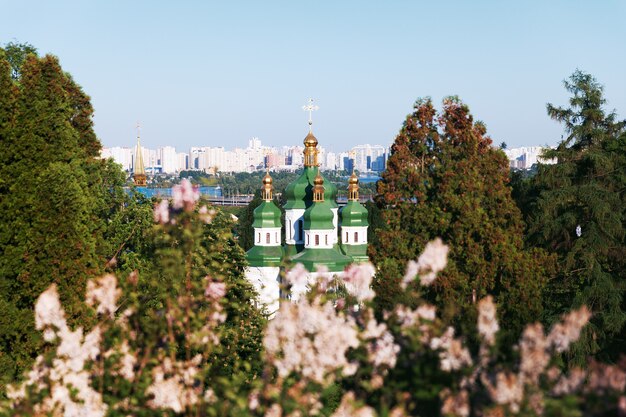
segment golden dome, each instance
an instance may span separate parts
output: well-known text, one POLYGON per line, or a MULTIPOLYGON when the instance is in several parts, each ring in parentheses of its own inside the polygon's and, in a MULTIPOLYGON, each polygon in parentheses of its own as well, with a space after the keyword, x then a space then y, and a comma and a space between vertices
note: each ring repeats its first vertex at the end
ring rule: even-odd
POLYGON ((324 181, 322 177, 319 172, 318 172, 314 180, 314 184, 317 185, 323 185, 324 183, 324 181))
POLYGON ((316 147, 318 143, 318 141, 314 135, 313 136, 312 132, 309 132, 305 138, 303 144, 307 147, 316 147))
POLYGON ((267 172, 262 181, 263 185, 272 185, 273 181, 272 177, 269 174, 269 172, 267 172))
POLYGON ((358 184, 358 178, 355 173, 354 170, 348 182, 350 185, 354 185, 358 184))

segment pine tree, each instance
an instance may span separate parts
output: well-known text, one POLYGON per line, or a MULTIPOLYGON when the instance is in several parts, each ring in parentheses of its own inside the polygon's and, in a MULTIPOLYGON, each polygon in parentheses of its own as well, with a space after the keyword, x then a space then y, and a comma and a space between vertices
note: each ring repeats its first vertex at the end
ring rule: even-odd
POLYGON ((584 304, 592 309, 593 317, 582 338, 572 351, 573 361, 580 362, 589 354, 597 354, 603 359, 615 359, 619 353, 625 352, 626 340, 625 336, 626 310, 624 295, 626 279, 626 193, 626 122, 617 120, 615 112, 605 113, 604 106, 603 87, 589 74, 577 70, 564 84, 571 96, 568 108, 546 105, 550 117, 564 126, 566 136, 555 149, 547 151, 545 156, 557 160, 555 165, 541 165, 525 196, 529 227, 528 244, 542 247, 558 256, 559 265, 558 278, 552 281, 546 306, 547 321, 553 322, 566 310, 584 304))
POLYGON ((508 337, 515 337, 524 323, 536 319, 541 310, 541 295, 551 263, 543 251, 523 251, 521 215, 512 198, 508 180, 508 162, 502 151, 494 148, 483 124, 474 120, 467 106, 454 97, 444 100, 443 111, 438 114, 430 99, 417 100, 413 113, 408 116, 392 147, 387 169, 379 182, 376 200, 381 212, 383 226, 375 231, 378 244, 370 246, 371 256, 380 269, 375 282, 375 289, 381 301, 378 309, 389 310, 398 302, 410 304, 412 300, 400 299, 399 282, 405 271, 406 261, 416 258, 430 240, 440 236, 450 247, 450 263, 434 286, 424 294, 439 305, 447 322, 458 322, 465 329, 472 328, 475 316, 474 303, 488 294, 495 295, 503 321, 507 323, 508 337))

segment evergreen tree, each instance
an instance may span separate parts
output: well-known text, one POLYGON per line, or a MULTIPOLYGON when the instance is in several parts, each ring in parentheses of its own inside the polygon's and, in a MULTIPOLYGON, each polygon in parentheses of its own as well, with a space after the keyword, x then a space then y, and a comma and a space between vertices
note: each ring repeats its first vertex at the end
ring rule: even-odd
POLYGON ((571 353, 574 360, 580 363, 588 354, 595 354, 605 359, 615 359, 619 353, 625 352, 626 340, 624 334, 626 319, 626 307, 624 297, 626 273, 626 193, 626 121, 618 121, 615 112, 605 113, 603 89, 591 75, 577 71, 563 84, 571 96, 568 108, 546 105, 549 116, 564 126, 566 136, 555 149, 546 152, 544 157, 557 159, 555 165, 539 165, 538 172, 520 198, 525 208, 529 225, 528 244, 542 247, 558 256, 559 264, 558 278, 552 281, 546 305, 547 321, 553 322, 565 311, 574 306, 586 305, 593 310, 591 325, 571 353))
POLYGON ((93 131, 92 108, 87 95, 61 68, 57 59, 51 56, 37 58, 31 46, 12 45, 11 60, 0 48, 0 222, 0 308, 3 312, 0 322, 0 389, 7 382, 17 379, 40 351, 41 341, 34 329, 32 310, 36 297, 53 282, 57 284, 71 322, 89 327, 91 320, 81 305, 87 279, 103 272, 106 262, 115 256, 123 261, 133 261, 133 256, 125 256, 129 249, 137 249, 144 230, 152 225, 151 203, 129 196, 123 191, 124 177, 119 167, 112 162, 99 159, 100 144, 93 131), (129 230, 126 226, 136 224, 129 230))
POLYGON ((489 294, 495 295, 503 322, 507 323, 507 338, 516 337, 523 323, 535 320, 542 309, 541 296, 551 262, 543 251, 523 251, 521 215, 512 198, 508 180, 508 162, 503 152, 494 148, 483 124, 474 120, 467 106, 454 97, 444 100, 443 110, 439 115, 429 99, 417 100, 413 113, 408 116, 392 147, 387 169, 378 183, 377 203, 381 211, 383 226, 375 230, 377 244, 369 246, 371 257, 380 268, 374 284, 380 310, 390 310, 398 301, 410 305, 415 301, 405 299, 399 285, 407 260, 416 258, 430 240, 440 236, 451 248, 449 265, 426 296, 440 305, 445 321, 458 323, 467 331, 475 321, 475 302, 489 294))

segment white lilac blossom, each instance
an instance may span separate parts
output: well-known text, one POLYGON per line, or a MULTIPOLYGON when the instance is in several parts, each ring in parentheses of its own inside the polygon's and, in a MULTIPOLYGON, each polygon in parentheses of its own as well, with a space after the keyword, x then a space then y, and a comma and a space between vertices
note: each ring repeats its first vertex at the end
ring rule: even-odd
POLYGON ((389 331, 386 324, 377 322, 372 313, 371 317, 367 322, 365 329, 361 336, 367 341, 368 360, 377 368, 384 366, 388 368, 395 367, 398 352, 400 351, 400 347, 395 342, 393 336, 389 331))
POLYGON ((18 389, 12 388, 9 391, 12 400, 16 402, 24 398, 27 387, 34 388, 41 392, 48 392, 37 408, 38 413, 60 415, 65 417, 82 416, 105 416, 107 409, 107 405, 103 403, 102 396, 90 386, 90 374, 85 368, 88 361, 94 361, 100 352, 101 331, 98 325, 84 337, 82 327, 72 331, 68 328, 54 283, 39 297, 35 306, 37 328, 41 330, 47 328, 54 333, 53 339, 59 339, 56 355, 51 364, 46 363, 42 356, 38 356, 32 371, 28 373, 28 378, 18 389))
POLYGON ((449 250, 448 246, 444 244, 439 237, 427 244, 423 252, 416 261, 411 260, 407 265, 407 269, 401 284, 405 289, 407 285, 414 280, 416 275, 419 275, 421 285, 426 286, 430 285, 435 279, 438 273, 444 269, 447 263, 447 258, 449 250))
POLYGON ((527 326, 524 331, 519 345, 521 358, 520 365, 520 372, 523 376, 526 383, 538 384, 540 376, 548 366, 550 360, 550 356, 548 351, 549 345, 544 333, 541 323, 536 323, 527 326))
POLYGON ((496 316, 496 309, 492 296, 487 296, 478 303, 478 321, 477 326, 478 332, 486 343, 492 347, 495 343, 495 335, 499 329, 499 325, 496 316))
POLYGON ((496 381, 495 385, 483 375, 482 382, 486 388, 491 398, 496 404, 507 405, 513 413, 517 413, 524 398, 524 385, 520 378, 516 374, 509 372, 498 372, 496 376, 496 381))
POLYGON ((286 302, 282 303, 279 312, 269 324, 264 339, 264 343, 268 360, 277 370, 280 377, 285 377, 293 372, 297 372, 304 377, 320 383, 333 381, 335 372, 343 369, 343 374, 352 374, 356 369, 349 362, 346 357, 348 350, 359 346, 358 333, 355 322, 352 318, 337 312, 331 302, 320 304, 316 298, 311 304, 304 297, 298 303, 286 302))
POLYGON ((86 303, 91 306, 97 305, 96 312, 100 314, 107 315, 112 318, 117 308, 116 303, 121 294, 121 289, 117 288, 117 280, 115 276, 111 274, 106 275, 101 277, 87 282, 86 303))
POLYGON ((298 263, 285 274, 286 281, 291 287, 291 295, 293 301, 297 301, 300 297, 300 296, 308 291, 308 272, 302 264, 298 263))
POLYGON ((35 322, 37 330, 42 330, 49 326, 53 326, 57 329, 65 328, 66 324, 64 313, 60 303, 56 284, 53 284, 39 296, 35 306, 35 322))
POLYGON ((371 263, 367 262, 368 263, 354 264, 350 265, 344 272, 343 280, 346 285, 346 290, 360 302, 368 301, 374 298, 375 294, 371 287, 372 279, 375 273, 375 269, 371 263))
POLYGON ((449 326, 442 336, 433 338, 430 341, 430 348, 434 350, 439 350, 440 367, 444 371, 448 372, 458 370, 465 366, 472 366, 472 359, 468 349, 463 346, 460 340, 454 338, 454 329, 449 326))
POLYGON ((193 186, 189 180, 183 179, 179 185, 175 185, 172 189, 172 197, 173 201, 172 204, 174 209, 183 209, 188 212, 193 211, 196 203, 199 199, 200 195, 198 190, 193 186))
POLYGON ((164 358, 163 361, 152 370, 153 382, 146 390, 146 394, 151 394, 154 398, 148 403, 152 408, 161 409, 170 409, 175 412, 180 413, 187 407, 197 404, 202 394, 202 384, 198 383, 199 366, 202 360, 201 355, 197 355, 189 361, 173 361, 168 358, 164 358))
POLYGON ((571 311, 571 312, 563 316, 563 323, 558 323, 553 326, 548 336, 548 340, 557 352, 561 353, 568 349, 569 345, 580 337, 580 333, 582 329, 588 322, 591 314, 586 306, 582 306, 580 309, 571 311))

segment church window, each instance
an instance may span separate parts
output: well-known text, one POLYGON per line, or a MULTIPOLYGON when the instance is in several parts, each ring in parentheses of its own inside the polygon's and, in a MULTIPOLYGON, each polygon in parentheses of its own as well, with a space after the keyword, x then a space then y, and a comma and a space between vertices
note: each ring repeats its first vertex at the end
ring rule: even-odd
POLYGON ((270 233, 266 233, 266 244, 270 244, 271 243, 270 240, 270 233))
POLYGON ((358 241, 358 232, 354 232, 354 243, 357 243, 358 241))
POLYGON ((289 220, 289 236, 291 240, 293 237, 293 231, 292 220, 289 220))
POLYGON ((347 233, 346 231, 345 238, 345 243, 348 243, 349 241, 348 231, 347 233))
POLYGON ((307 242, 306 243, 308 246, 310 242, 309 241, 310 236, 308 235, 306 236, 307 240, 306 238, 307 242))
POLYGON ((315 237, 315 246, 319 246, 319 235, 316 234, 315 237))
POLYGON ((257 235, 257 243, 260 243, 261 239, 261 235, 259 232, 257 235))
POLYGON ((328 235, 325 235, 325 245, 328 245, 328 235))
POLYGON ((297 239, 298 241, 302 241, 303 239, 303 222, 302 220, 298 220, 297 223, 297 234, 298 238, 297 239))

